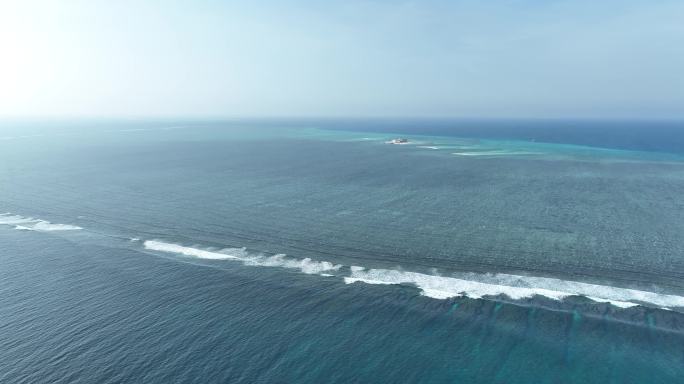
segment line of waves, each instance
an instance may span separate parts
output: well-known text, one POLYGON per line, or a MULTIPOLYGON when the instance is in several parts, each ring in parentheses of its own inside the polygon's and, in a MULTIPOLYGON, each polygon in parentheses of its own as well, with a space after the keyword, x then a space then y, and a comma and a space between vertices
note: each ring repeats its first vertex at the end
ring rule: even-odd
POLYGON ((623 308, 633 307, 642 304, 657 306, 666 309, 684 307, 684 297, 631 289, 541 277, 533 277, 503 274, 484 274, 468 273, 457 277, 435 275, 391 269, 371 269, 359 266, 345 266, 325 261, 317 261, 309 258, 303 259, 290 258, 282 254, 267 256, 251 253, 244 248, 230 248, 218 250, 210 250, 190 247, 153 240, 144 241, 144 247, 149 250, 164 252, 210 260, 240 260, 246 265, 277 267, 297 269, 304 273, 343 277, 345 284, 364 283, 369 284, 412 285, 420 289, 422 295, 438 299, 445 299, 463 296, 473 298, 493 297, 504 295, 514 300, 542 296, 559 301, 571 296, 583 296, 596 302, 604 302, 623 308))
POLYGON ((41 231, 43 232, 79 230, 84 229, 80 227, 73 225, 52 223, 46 220, 39 219, 30 217, 26 217, 9 213, 0 214, 0 225, 12 226, 18 230, 41 231))
MULTIPOLYGON (((409 285, 417 287, 422 295, 437 299, 446 299, 456 297, 478 298, 504 296, 516 300, 541 296, 559 301, 571 296, 582 296, 596 302, 607 303, 623 308, 633 307, 641 304, 655 306, 665 309, 684 308, 684 297, 626 288, 616 287, 543 277, 522 276, 507 274, 462 273, 444 276, 407 271, 399 269, 375 269, 358 266, 347 266, 326 261, 320 261, 309 258, 300 259, 281 254, 269 255, 252 252, 244 248, 227 248, 219 249, 191 247, 157 240, 146 240, 141 242, 145 250, 209 260, 234 260, 248 266, 273 267, 291 269, 307 274, 341 277, 346 284, 362 283, 366 284, 399 285, 409 285)), ((4 213, 0 215, 0 225, 11 226, 18 230, 26 230, 43 232, 81 230, 78 226, 66 224, 56 224, 45 220, 4 213)), ((136 238, 130 240, 136 243, 142 241, 136 238)))

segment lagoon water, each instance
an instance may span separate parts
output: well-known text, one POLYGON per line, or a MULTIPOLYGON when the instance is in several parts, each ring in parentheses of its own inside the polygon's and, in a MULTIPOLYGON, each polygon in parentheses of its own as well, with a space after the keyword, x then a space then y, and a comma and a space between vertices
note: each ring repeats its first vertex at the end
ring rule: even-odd
POLYGON ((1 122, 0 139, 0 383, 187 383, 191 382, 274 383, 369 382, 394 383, 684 383, 684 124, 673 122, 307 120, 303 121, 1 122), (387 140, 406 136, 408 145, 389 145, 387 140))

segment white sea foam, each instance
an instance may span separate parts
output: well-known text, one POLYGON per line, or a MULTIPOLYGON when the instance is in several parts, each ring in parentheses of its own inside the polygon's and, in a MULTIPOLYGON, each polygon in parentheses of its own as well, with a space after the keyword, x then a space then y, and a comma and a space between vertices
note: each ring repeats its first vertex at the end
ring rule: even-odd
POLYGON ((452 155, 465 156, 506 156, 527 155, 535 155, 542 154, 537 152, 521 151, 497 150, 490 150, 488 151, 475 151, 457 152, 453 152, 452 155))
POLYGON ((46 232, 53 231, 60 231, 81 230, 81 227, 73 225, 52 223, 45 220, 22 216, 9 213, 0 214, 0 225, 7 225, 12 226, 17 230, 40 231, 46 232))
POLYGON ((320 274, 327 271, 334 271, 339 269, 343 266, 324 261, 318 261, 310 259, 311 258, 298 259, 287 258, 283 253, 269 257, 259 256, 254 256, 244 260, 245 264, 250 265, 288 268, 293 269, 298 269, 302 272, 308 274, 320 274))
POLYGON ((153 240, 143 242, 146 249, 206 259, 221 260, 237 260, 248 266, 263 266, 296 269, 304 273, 324 276, 342 276, 347 284, 357 283, 393 285, 402 284, 413 285, 420 289, 422 295, 438 299, 444 299, 461 296, 476 298, 504 295, 514 300, 529 298, 537 295, 560 301, 569 296, 582 296, 597 302, 606 302, 622 308, 632 307, 643 303, 665 308, 684 307, 684 297, 638 290, 564 280, 552 278, 521 276, 506 274, 487 274, 463 273, 459 275, 445 276, 390 269, 368 269, 361 266, 348 266, 348 274, 342 265, 324 261, 317 261, 309 258, 301 259, 290 258, 283 254, 268 256, 249 252, 244 248, 230 248, 217 250, 201 249, 153 240))
POLYGON ((440 148, 436 146, 435 146, 418 146, 418 148, 431 149, 436 150, 440 148))
MULTIPOLYGON (((444 299, 461 296, 473 298, 504 295, 514 300, 528 298, 537 295, 557 300, 561 300, 570 296, 582 296, 597 302, 606 302, 619 307, 626 308, 645 303, 666 309, 675 308, 684 308, 684 297, 639 290, 542 277, 521 276, 506 274, 487 274, 465 273, 449 276, 445 276, 390 269, 370 269, 360 266, 349 266, 349 275, 344 277, 345 283, 350 284, 358 282, 369 284, 410 284, 420 289, 423 295, 438 299, 444 299)), ((316 274, 329 277, 341 275, 330 273, 339 271, 344 265, 308 258, 298 259, 279 254, 270 256, 247 251, 246 248, 204 249, 184 246, 155 240, 146 240, 143 244, 146 249, 204 259, 217 260, 236 260, 250 266, 262 266, 295 269, 307 274, 316 274)), ((7 213, 1 213, 0 218, 0 225, 11 226, 18 230, 39 231, 66 231, 83 229, 78 226, 66 224, 57 224, 44 220, 7 213)), ((136 237, 130 241, 140 241, 136 237)))
POLYGON ((45 221, 39 221, 32 226, 30 230, 41 231, 59 231, 80 230, 84 228, 78 226, 65 224, 56 224, 45 221))
POLYGON ((240 259, 240 257, 234 253, 241 253, 245 251, 244 249, 233 248, 229 248, 218 251, 206 250, 195 248, 182 246, 175 244, 168 243, 152 240, 144 241, 144 247, 151 250, 170 253, 174 253, 192 257, 214 260, 240 259))
POLYGON ((289 258, 283 254, 277 254, 272 256, 250 253, 244 248, 229 248, 218 250, 206 250, 153 240, 144 241, 144 245, 145 249, 178 254, 205 259, 222 260, 236 260, 241 261, 246 265, 257 266, 276 267, 292 269, 297 269, 306 274, 324 274, 324 272, 329 272, 338 270, 343 266, 325 261, 317 261, 309 258, 301 259, 289 258))
POLYGON ((477 274, 471 273, 456 277, 439 276, 405 271, 381 269, 360 269, 356 268, 351 270, 351 275, 345 278, 345 282, 349 284, 359 282, 370 284, 409 284, 417 286, 423 295, 439 299, 443 299, 460 296, 475 298, 504 295, 512 299, 520 299, 527 298, 537 295, 557 300, 561 300, 569 296, 584 296, 594 301, 601 302, 608 302, 616 306, 624 308, 646 303, 665 308, 684 307, 684 297, 637 290, 549 278, 520 276, 504 274, 477 274))
POLYGON ((0 225, 11 225, 27 223, 36 222, 40 220, 28 217, 23 217, 18 215, 14 215, 10 213, 0 214, 0 225))

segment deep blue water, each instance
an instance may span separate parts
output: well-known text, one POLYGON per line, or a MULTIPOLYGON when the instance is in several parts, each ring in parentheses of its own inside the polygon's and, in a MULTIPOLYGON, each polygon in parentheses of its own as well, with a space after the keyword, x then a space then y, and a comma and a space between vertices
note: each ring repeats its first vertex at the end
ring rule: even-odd
POLYGON ((0 383, 232 382, 301 383, 339 382, 516 383, 684 383, 684 131, 681 122, 354 120, 284 121, 115 121, 39 122, 3 121, 0 129, 0 383), (389 145, 384 142, 399 135, 409 138, 409 145, 389 145))

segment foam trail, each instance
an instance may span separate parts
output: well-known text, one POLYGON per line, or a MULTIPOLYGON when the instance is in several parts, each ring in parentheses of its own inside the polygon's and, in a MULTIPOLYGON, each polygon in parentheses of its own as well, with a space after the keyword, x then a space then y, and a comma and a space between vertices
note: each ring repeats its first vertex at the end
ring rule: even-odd
POLYGON ((10 213, 0 214, 0 225, 13 225, 18 224, 31 223, 39 221, 38 219, 23 217, 18 215, 14 215, 10 213))
MULTIPOLYGON (((475 298, 490 297, 504 295, 514 300, 529 298, 537 295, 560 301, 569 296, 583 296, 597 302, 606 302, 622 308, 632 307, 643 303, 665 308, 684 307, 684 297, 637 290, 549 278, 521 276, 505 274, 487 274, 465 273, 449 276, 442 276, 388 269, 367 269, 361 266, 348 266, 349 275, 344 277, 345 283, 350 284, 359 282, 369 284, 411 284, 420 289, 422 295, 438 299, 445 299, 460 296, 475 298)), ((296 269, 307 274, 317 274, 323 276, 333 276, 331 272, 338 271, 344 266, 325 261, 317 261, 309 258, 301 259, 289 258, 283 254, 269 256, 251 253, 244 248, 230 248, 218 250, 206 250, 153 240, 144 241, 145 249, 213 260, 237 260, 248 266, 263 266, 296 269)))
MULTIPOLYGON (((684 297, 639 290, 578 282, 552 278, 521 276, 506 274, 487 274, 465 273, 443 276, 388 269, 370 269, 360 266, 349 266, 349 276, 344 276, 345 283, 350 284, 358 282, 370 284, 411 284, 420 289, 423 295, 438 299, 445 299, 460 296, 475 298, 504 295, 515 300, 529 298, 538 295, 557 300, 561 300, 570 296, 582 296, 597 302, 605 302, 623 308, 644 304, 650 304, 664 309, 684 308, 684 297)), ((210 260, 235 260, 249 266, 262 266, 295 269, 307 274, 317 274, 323 276, 336 276, 330 273, 338 271, 344 266, 326 261, 319 261, 308 258, 301 259, 291 258, 283 254, 269 256, 250 252, 243 248, 228 248, 217 250, 195 248, 154 240, 143 241, 144 248, 155 251, 170 253, 210 260)), ((0 225, 11 226, 18 230, 41 231, 66 231, 83 229, 77 226, 66 224, 57 224, 44 220, 7 213, 0 213, 0 225)), ((136 237, 130 241, 140 241, 136 237)))
POLYGON ((188 247, 152 240, 144 241, 144 247, 151 250, 170 253, 174 253, 183 255, 205 259, 216 260, 241 259, 238 255, 230 253, 236 253, 236 251, 245 251, 242 249, 225 249, 221 251, 211 251, 188 247))
POLYGON ((0 214, 0 225, 5 225, 14 226, 14 229, 20 230, 37 231, 45 232, 56 231, 63 231, 80 230, 84 228, 73 225, 52 223, 45 220, 29 217, 25 217, 18 215, 14 215, 10 213, 0 214))
POLYGON ((278 267, 292 269, 297 269, 306 274, 323 274, 327 272, 339 270, 342 266, 325 261, 317 261, 309 258, 301 259, 288 258, 283 254, 278 254, 271 256, 250 253, 244 248, 229 248, 218 250, 206 250, 153 240, 147 240, 143 244, 146 249, 157 251, 177 254, 204 259, 217 260, 235 260, 242 261, 244 265, 257 266, 278 267))
POLYGON ((298 269, 302 272, 308 274, 322 274, 327 271, 334 271, 340 269, 342 266, 338 264, 337 265, 326 261, 317 261, 309 258, 301 259, 287 259, 285 254, 279 254, 270 257, 256 256, 245 261, 245 265, 250 265, 278 267, 294 269, 298 269))
POLYGON ((45 221, 39 221, 31 227, 31 230, 40 231, 60 231, 77 230, 81 230, 82 228, 78 226, 65 224, 55 224, 45 221))
POLYGON ((596 302, 608 302, 616 306, 624 308, 646 303, 665 308, 684 307, 684 297, 630 289, 540 277, 531 277, 502 274, 489 275, 472 273, 457 277, 448 277, 396 270, 378 269, 363 269, 359 267, 352 267, 350 276, 344 279, 347 284, 358 282, 370 284, 409 284, 417 286, 423 295, 439 299, 443 299, 460 296, 475 298, 503 295, 515 300, 527 298, 537 295, 557 300, 561 300, 570 296, 584 296, 596 302))

